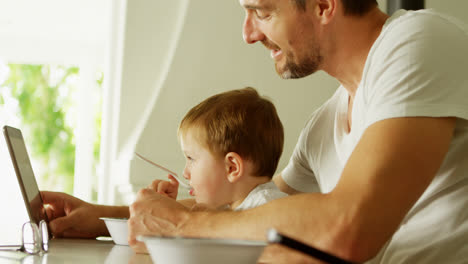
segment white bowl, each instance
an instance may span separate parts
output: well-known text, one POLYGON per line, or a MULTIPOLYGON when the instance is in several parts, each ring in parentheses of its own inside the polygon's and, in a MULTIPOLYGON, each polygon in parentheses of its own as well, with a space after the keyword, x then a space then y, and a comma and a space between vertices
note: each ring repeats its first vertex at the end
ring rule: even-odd
POLYGON ((161 264, 226 264, 255 264, 266 246, 266 242, 260 241, 221 239, 195 238, 166 237, 150 236, 138 236, 137 240, 144 242, 154 263, 161 264))
POLYGON ((126 218, 116 218, 102 217, 99 219, 104 220, 104 221, 109 232, 115 244, 122 245, 128 245, 128 227, 127 223, 128 219, 126 218))

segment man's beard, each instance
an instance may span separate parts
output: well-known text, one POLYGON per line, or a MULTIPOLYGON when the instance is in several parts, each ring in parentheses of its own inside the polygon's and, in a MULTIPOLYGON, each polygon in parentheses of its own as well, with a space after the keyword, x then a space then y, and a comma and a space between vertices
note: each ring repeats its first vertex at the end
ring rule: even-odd
POLYGON ((311 54, 299 63, 295 63, 293 60, 293 56, 291 52, 288 52, 285 57, 286 57, 286 62, 284 66, 280 68, 277 63, 275 66, 277 73, 284 79, 296 79, 305 77, 319 70, 319 66, 322 62, 323 58, 317 48, 311 54))
MULTIPOLYGON (((294 56, 291 51, 284 54, 286 59, 285 65, 280 68, 276 62, 275 67, 278 74, 284 79, 296 79, 304 77, 316 72, 321 64, 323 59, 319 47, 313 44, 309 51, 306 55, 304 59, 298 63, 294 62, 294 56)), ((267 38, 261 42, 267 49, 276 50, 281 49, 277 45, 271 42, 267 38)))

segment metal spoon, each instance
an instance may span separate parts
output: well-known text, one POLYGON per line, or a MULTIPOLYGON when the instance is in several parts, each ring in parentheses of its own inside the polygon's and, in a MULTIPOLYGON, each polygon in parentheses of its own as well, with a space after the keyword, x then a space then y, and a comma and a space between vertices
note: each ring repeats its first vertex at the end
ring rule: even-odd
POLYGON ((136 152, 134 152, 135 155, 142 160, 158 168, 167 172, 171 175, 178 181, 181 186, 187 189, 191 189, 190 185, 189 185, 182 180, 176 173, 158 164, 157 164, 150 160, 146 158, 140 154, 136 152))

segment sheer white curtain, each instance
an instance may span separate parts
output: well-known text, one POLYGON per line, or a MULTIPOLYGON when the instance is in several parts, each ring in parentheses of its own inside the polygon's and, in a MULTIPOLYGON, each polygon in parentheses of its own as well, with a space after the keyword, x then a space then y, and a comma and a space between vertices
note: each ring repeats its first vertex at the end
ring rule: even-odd
POLYGON ((156 1, 150 0, 140 0, 138 1, 113 1, 111 5, 111 24, 109 48, 107 59, 104 84, 106 91, 104 106, 101 145, 101 161, 102 171, 99 182, 98 202, 108 204, 122 203, 129 204, 133 199, 133 194, 141 186, 130 183, 130 167, 135 147, 153 109, 170 68, 175 51, 178 45, 178 40, 183 26, 189 0, 156 1))

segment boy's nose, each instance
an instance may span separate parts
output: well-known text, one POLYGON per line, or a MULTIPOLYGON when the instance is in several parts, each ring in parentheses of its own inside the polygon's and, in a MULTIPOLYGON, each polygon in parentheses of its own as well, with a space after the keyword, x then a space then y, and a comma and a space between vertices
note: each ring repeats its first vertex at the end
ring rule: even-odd
POLYGON ((187 168, 185 167, 183 171, 183 176, 185 179, 190 180, 190 174, 187 168))

